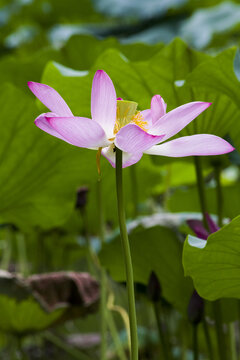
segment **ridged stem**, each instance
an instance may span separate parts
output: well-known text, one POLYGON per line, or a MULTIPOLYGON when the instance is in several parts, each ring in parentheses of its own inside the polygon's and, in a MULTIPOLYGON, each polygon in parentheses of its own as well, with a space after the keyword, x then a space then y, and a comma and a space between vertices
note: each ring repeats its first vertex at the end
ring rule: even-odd
MULTIPOLYGON (((101 347, 100 360, 106 360, 107 346, 107 313, 106 315, 107 309, 107 280, 105 268, 101 268, 100 273, 101 284, 100 307, 100 312, 101 322, 100 326, 101 340, 101 347)), ((104 244, 105 235, 104 226, 104 213, 102 195, 102 180, 100 174, 97 183, 97 194, 98 210, 98 214, 99 236, 101 243, 102 248, 104 244)))
POLYGON ((122 172, 122 151, 116 148, 116 182, 117 196, 118 214, 120 231, 123 251, 125 267, 128 298, 129 316, 130 326, 131 348, 131 360, 138 360, 138 346, 137 325, 135 303, 134 284, 132 263, 129 243, 128 236, 125 219, 124 200, 123 195, 122 172))

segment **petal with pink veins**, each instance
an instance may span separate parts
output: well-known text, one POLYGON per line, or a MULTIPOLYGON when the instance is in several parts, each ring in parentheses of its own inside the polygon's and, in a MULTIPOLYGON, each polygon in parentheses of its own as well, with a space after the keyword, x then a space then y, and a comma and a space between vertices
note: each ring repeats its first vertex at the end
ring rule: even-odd
POLYGON ((80 147, 98 149, 96 148, 108 146, 110 143, 107 139, 104 131, 100 125, 96 122, 91 119, 80 117, 52 117, 47 119, 51 127, 65 139, 71 144, 80 147))
POLYGON ((49 112, 50 113, 44 113, 40 115, 36 118, 34 122, 37 127, 51 135, 65 141, 68 141, 62 136, 52 127, 47 119, 48 118, 53 117, 57 117, 57 115, 49 112))
MULTIPOLYGON (((141 158, 143 154, 141 153, 136 153, 132 154, 124 152, 122 152, 122 167, 124 168, 132 165, 138 162, 141 158)), ((114 145, 110 145, 109 147, 106 147, 102 149, 102 155, 109 161, 111 165, 115 168, 116 157, 116 153, 114 150, 114 145)))
POLYGON ((152 124, 154 125, 160 118, 166 114, 166 111, 167 105, 164 101, 163 99, 160 95, 156 95, 152 97, 151 104, 151 110, 152 124))
POLYGON ((47 85, 35 82, 34 82, 29 81, 28 85, 30 89, 37 98, 49 109, 56 114, 60 116, 73 116, 73 115, 70 109, 64 100, 56 90, 47 85))
POLYGON ((116 136, 115 143, 116 146, 123 151, 130 153, 141 153, 148 149, 154 145, 160 142, 164 136, 164 135, 157 136, 149 134, 138 126, 134 124, 129 124, 120 129, 116 136))
POLYGON ((144 152, 148 154, 154 155, 158 155, 172 157, 201 156, 214 155, 218 155, 228 153, 235 149, 226 141, 221 138, 214 135, 206 134, 199 134, 197 135, 187 136, 172 140, 160 145, 156 145, 144 152))
POLYGON ((211 103, 205 102, 192 102, 183 105, 169 112, 162 117, 157 121, 154 124, 151 128, 150 131, 151 134, 162 134, 162 133, 166 134, 164 140, 168 139, 176 134, 180 131, 205 110, 211 105, 211 103))
POLYGON ((147 128, 150 128, 152 125, 152 121, 151 110, 149 109, 145 109, 147 110, 140 111, 141 116, 143 117, 143 121, 147 121, 148 125, 147 124, 147 128))
POLYGON ((116 119, 117 98, 114 86, 111 79, 103 70, 98 70, 95 74, 92 85, 91 100, 91 109, 92 119, 98 123, 102 126, 106 133, 108 138, 113 137, 113 131, 116 119))

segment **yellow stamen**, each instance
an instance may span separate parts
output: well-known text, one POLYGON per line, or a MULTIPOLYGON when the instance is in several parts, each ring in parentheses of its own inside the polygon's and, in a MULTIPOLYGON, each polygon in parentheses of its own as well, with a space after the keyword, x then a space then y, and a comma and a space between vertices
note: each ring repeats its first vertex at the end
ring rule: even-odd
MULTIPOLYGON (((133 123, 135 124, 145 131, 147 131, 148 126, 148 122, 144 120, 144 118, 140 111, 136 111, 137 107, 137 103, 130 101, 121 100, 117 100, 117 104, 116 119, 114 129, 114 136, 118 133, 121 128, 128 124, 133 123)), ((113 141, 115 137, 110 139, 109 140, 109 141, 113 141)))
POLYGON ((132 120, 133 123, 137 125, 145 131, 147 131, 147 127, 148 123, 147 121, 144 121, 144 118, 140 112, 139 110, 133 117, 132 120))

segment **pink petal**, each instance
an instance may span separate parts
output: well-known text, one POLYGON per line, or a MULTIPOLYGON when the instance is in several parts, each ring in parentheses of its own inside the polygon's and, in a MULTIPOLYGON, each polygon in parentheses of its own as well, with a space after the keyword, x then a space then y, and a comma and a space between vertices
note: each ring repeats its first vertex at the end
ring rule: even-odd
POLYGON ((62 136, 52 127, 47 119, 48 118, 53 117, 57 117, 57 115, 49 112, 50 113, 44 113, 37 117, 34 122, 37 127, 51 135, 56 137, 62 140, 67 141, 63 136, 62 136))
POLYGON ((61 116, 71 116, 73 115, 70 109, 58 92, 49 86, 44 84, 33 82, 28 82, 28 85, 30 89, 37 98, 48 108, 53 112, 58 115, 61 116))
POLYGON ((203 102, 192 102, 181 106, 169 112, 158 120, 154 124, 150 132, 153 134, 166 134, 165 140, 175 135, 206 109, 211 105, 211 103, 203 102))
POLYGON ((187 223, 189 227, 193 230, 197 237, 201 238, 202 239, 207 240, 207 239, 209 235, 207 231, 204 227, 202 221, 198 220, 187 220, 187 223))
POLYGON ((160 118, 166 114, 166 111, 167 105, 164 101, 162 97, 160 95, 156 95, 152 97, 151 104, 151 108, 152 124, 155 124, 160 118))
POLYGON ((115 123, 116 117, 116 113, 117 99, 115 89, 113 84, 109 76, 102 70, 98 70, 95 74, 92 85, 91 102, 91 109, 92 119, 99 123, 105 131, 108 137, 109 138, 113 137, 113 131, 115 123))
POLYGON ((152 121, 151 110, 149 109, 145 109, 147 110, 144 110, 140 112, 145 122, 146 120, 148 124, 148 128, 152 126, 152 121))
POLYGON ((205 214, 207 222, 209 227, 210 233, 213 233, 219 230, 220 228, 212 219, 208 213, 205 214))
POLYGON ((221 138, 214 135, 204 134, 195 135, 183 137, 167 142, 163 144, 154 146, 148 150, 144 152, 152 155, 158 155, 172 157, 180 157, 193 156, 204 155, 202 156, 211 155, 218 155, 228 153, 235 149, 226 141, 221 138))
POLYGON ((100 125, 96 122, 91 119, 80 117, 52 117, 47 119, 52 128, 58 132, 63 138, 73 145, 80 147, 93 148, 97 148, 107 146, 111 143, 107 139, 104 131, 100 125))
MULTIPOLYGON (((136 153, 132 154, 124 152, 123 153, 123 157, 122 161, 123 161, 122 167, 124 168, 132 165, 138 162, 141 158, 143 154, 141 153, 136 153)), ((102 149, 102 155, 109 161, 111 165, 115 168, 116 154, 114 150, 114 145, 110 145, 109 147, 106 147, 102 149)))
POLYGON ((130 153, 141 153, 146 150, 148 149, 155 144, 159 143, 160 141, 164 136, 164 135, 157 136, 149 134, 138 126, 134 124, 129 124, 120 129, 116 136, 115 143, 117 147, 123 151, 130 153))

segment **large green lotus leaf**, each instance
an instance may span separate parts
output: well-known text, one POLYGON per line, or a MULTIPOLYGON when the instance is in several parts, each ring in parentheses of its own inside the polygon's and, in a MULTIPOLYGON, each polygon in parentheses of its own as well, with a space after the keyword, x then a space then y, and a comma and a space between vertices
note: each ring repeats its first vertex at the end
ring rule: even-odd
POLYGON ((186 79, 187 83, 194 86, 198 85, 198 87, 214 91, 214 92, 224 94, 231 98, 234 102, 235 100, 237 106, 239 106, 239 98, 240 84, 235 74, 234 69, 234 61, 236 54, 236 48, 231 48, 222 52, 218 55, 201 64, 197 67, 194 70, 186 79))
POLYGON ((180 135, 190 135, 198 133, 211 133, 219 136, 223 136, 230 132, 237 122, 240 114, 235 103, 225 95, 220 94, 212 89, 205 89, 199 88, 198 83, 191 85, 185 82, 189 75, 202 64, 209 62, 210 56, 192 50, 181 41, 177 39, 164 48, 150 60, 142 63, 135 63, 134 65, 143 78, 146 85, 154 94, 158 93, 162 95, 168 104, 168 110, 188 102, 197 100, 211 102, 211 107, 189 124, 184 130, 180 132, 180 135))
MULTIPOLYGON (((184 278, 183 270, 181 260, 182 246, 174 231, 164 227, 156 226, 151 228, 145 229, 140 228, 129 235, 130 244, 133 264, 134 277, 135 281, 146 285, 151 271, 155 271, 160 281, 162 287, 163 295, 168 301, 185 314, 190 297, 193 290, 192 283, 189 279, 184 278)), ((109 243, 105 244, 103 249, 100 253, 100 258, 101 262, 107 269, 116 281, 125 281, 125 270, 122 252, 121 242, 118 235, 114 240, 109 243)))
POLYGON ((36 300, 31 297, 23 301, 19 302, 12 298, 2 295, 0 295, 0 308, 2 314, 0 324, 0 331, 18 334, 32 333, 32 332, 44 330, 53 324, 61 317, 64 312, 64 309, 58 309, 51 313, 44 311, 36 300))
POLYGON ((138 72, 143 79, 145 86, 150 88, 153 95, 158 93, 162 95, 168 104, 168 110, 181 104, 178 98, 179 87, 182 93, 187 93, 186 97, 192 95, 185 88, 181 89, 188 74, 192 72, 195 67, 209 59, 208 55, 192 50, 180 39, 175 39, 172 43, 162 49, 151 59, 147 62, 140 62, 135 64, 136 72, 138 72))
MULTIPOLYGON (((106 71, 112 79, 117 90, 118 96, 137 101, 141 109, 149 108, 151 99, 154 94, 160 93, 166 100, 169 104, 169 107, 172 108, 179 104, 176 93, 179 89, 179 85, 176 85, 175 81, 183 81, 192 70, 200 63, 209 59, 209 56, 190 50, 181 40, 177 39, 175 41, 161 50, 152 58, 147 61, 139 62, 131 62, 121 54, 118 50, 111 49, 104 51, 96 61, 91 73, 84 74, 80 77, 78 73, 71 72, 66 69, 58 67, 58 71, 62 73, 62 77, 65 77, 65 87, 63 78, 61 83, 63 92, 68 93, 69 100, 77 92, 76 96, 79 96, 79 104, 78 109, 81 110, 83 103, 83 99, 80 99, 80 94, 85 98, 90 97, 90 88, 86 95, 85 88, 88 77, 90 85, 94 73, 97 69, 102 68, 106 71), (79 94, 82 85, 83 87, 82 93, 79 94), (181 67, 178 66, 181 62, 181 67), (70 96, 69 92, 73 93, 70 96)), ((47 82, 53 85, 57 70, 54 71, 53 65, 49 64, 45 70, 42 80, 47 82)), ((189 94, 189 90, 181 87, 181 92, 189 94)), ((60 89, 60 78, 58 83, 54 84, 60 89)), ((75 96, 72 101, 75 104, 75 96)))
MULTIPOLYGON (((171 211, 176 212, 201 212, 198 192, 196 187, 188 189, 179 189, 175 191, 173 195, 169 198, 167 206, 171 211)), ((223 215, 232 219, 237 216, 240 212, 240 205, 239 201, 240 193, 240 184, 238 183, 236 184, 222 187, 223 201, 223 215)), ((206 195, 207 210, 211 213, 216 214, 217 204, 216 189, 212 188, 205 189, 206 195)))
MULTIPOLYGON (((97 60, 93 69, 103 68, 111 77, 117 90, 118 95, 126 99, 134 99, 139 105, 140 109, 144 109, 149 108, 152 95, 161 94, 168 104, 168 109, 171 109, 180 104, 177 97, 179 88, 175 81, 183 81, 191 70, 201 62, 208 59, 207 55, 200 54, 189 49, 180 39, 177 39, 169 45, 165 47, 149 60, 140 62, 132 62, 125 58, 118 51, 110 49, 102 54, 97 60), (183 64, 180 68, 179 63, 183 64)), ((181 90, 184 94, 189 93, 189 90, 181 88, 181 90)))
POLYGON ((131 44, 121 44, 117 39, 112 37, 110 38, 100 40, 92 36, 82 35, 73 35, 68 41, 61 51, 64 54, 66 61, 71 68, 82 70, 86 70, 92 67, 97 58, 106 50, 110 48, 118 49, 128 58, 132 61, 147 60, 158 52, 164 45, 160 43, 155 45, 149 45, 141 43, 131 44))
MULTIPOLYGON (((213 91, 220 95, 225 94, 230 100, 235 102, 236 105, 239 109, 240 99, 240 83, 236 75, 239 70, 239 68, 234 71, 234 62, 236 55, 236 48, 232 48, 224 51, 214 58, 213 58, 198 66, 187 78, 187 83, 191 86, 196 86, 209 92, 213 91)), ((240 149, 240 123, 239 118, 230 129, 230 134, 233 139, 236 146, 240 149)), ((235 63, 235 67, 240 65, 235 63)), ((233 116, 235 115, 233 112, 233 116)))
POLYGON ((23 56, 9 55, 1 58, 0 63, 0 77, 2 83, 6 82, 10 82, 19 87, 27 93, 29 92, 27 85, 27 81, 35 81, 39 82, 41 78, 42 72, 45 66, 48 61, 53 60, 61 62, 64 62, 64 57, 60 51, 49 49, 42 49, 32 54, 27 56, 23 56))
POLYGON ((240 216, 238 216, 227 225, 225 226, 217 232, 210 235, 206 241, 190 236, 189 235, 185 242, 183 256, 183 262, 185 274, 192 277, 195 286, 199 294, 203 297, 210 300, 215 300, 221 298, 240 298, 240 273, 239 269, 240 253, 240 216))
POLYGON ((0 214, 1 222, 9 222, 21 226, 39 225, 44 228, 60 225, 70 216, 75 202, 75 193, 78 186, 85 183, 93 183, 97 177, 94 152, 79 149, 68 145, 42 132, 34 125, 33 120, 39 113, 34 100, 23 94, 20 90, 9 85, 0 87, 0 122, 2 122, 0 148, 0 214))
POLYGON ((114 38, 109 38, 105 40, 99 40, 91 36, 77 35, 70 38, 66 45, 61 49, 44 48, 29 54, 27 52, 13 55, 4 56, 0 61, 0 77, 3 82, 11 82, 20 87, 25 91, 28 92, 27 82, 30 80, 33 81, 40 81, 43 70, 48 61, 56 61, 75 69, 86 70, 90 68, 96 60, 97 57, 105 50, 109 48, 115 48, 119 49, 132 60, 136 60, 139 59, 144 60, 149 58, 158 52, 163 46, 162 44, 152 46, 144 44, 140 44, 124 45, 114 38))

